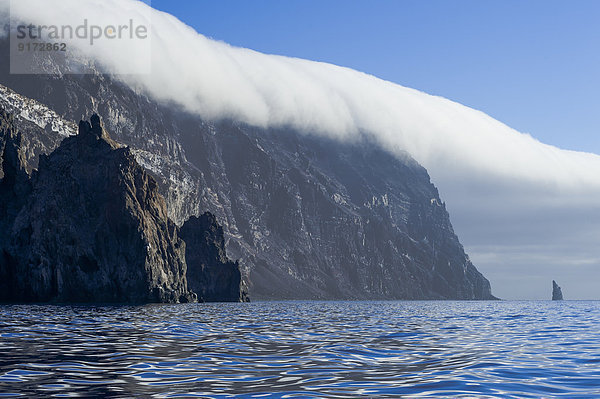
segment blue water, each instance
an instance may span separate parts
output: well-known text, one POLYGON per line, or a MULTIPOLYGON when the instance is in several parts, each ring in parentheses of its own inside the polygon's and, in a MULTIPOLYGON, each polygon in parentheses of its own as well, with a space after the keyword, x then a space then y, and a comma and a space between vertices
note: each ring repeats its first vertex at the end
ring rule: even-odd
POLYGON ((203 397, 472 397, 600 397, 600 302, 400 302, 269 302, 242 304, 153 305, 137 307, 0 306, 0 395, 21 395, 27 397, 71 396, 96 397, 180 397, 184 395, 203 397))

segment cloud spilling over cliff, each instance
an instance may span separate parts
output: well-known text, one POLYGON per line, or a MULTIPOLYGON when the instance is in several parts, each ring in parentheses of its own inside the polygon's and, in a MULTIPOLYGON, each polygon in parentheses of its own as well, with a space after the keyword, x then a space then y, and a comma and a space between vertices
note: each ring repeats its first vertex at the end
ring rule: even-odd
MULTIPOLYGON (((56 1, 21 0, 11 2, 12 20, 42 25, 79 25, 87 18, 102 27, 117 23, 126 15, 150 27, 151 53, 151 74, 121 74, 119 79, 160 101, 170 102, 210 120, 229 118, 260 127, 287 126, 308 134, 324 135, 343 140, 371 139, 395 154, 408 153, 427 168, 447 203, 457 231, 474 257, 474 261, 488 275, 485 265, 500 265, 515 257, 521 260, 512 263, 535 269, 548 266, 548 260, 537 257, 527 260, 534 254, 551 254, 557 243, 566 244, 566 248, 550 258, 559 266, 580 264, 597 266, 600 255, 589 251, 587 241, 600 237, 596 222, 600 190, 600 155, 562 150, 542 143, 529 135, 520 133, 483 113, 446 99, 430 95, 339 66, 287 57, 263 54, 209 39, 168 14, 154 10, 136 0, 66 0, 56 1)), ((109 41, 100 40, 92 46, 82 40, 68 43, 115 74, 125 73, 147 53, 115 52, 109 41)), ((9 1, 3 0, 0 7, 5 16, 9 1)))
MULTIPOLYGON (((11 4, 11 14, 38 25, 80 25, 86 19, 100 27, 116 25, 126 14, 151 27, 152 57, 152 73, 122 76, 128 83, 138 85, 155 98, 176 103, 209 119, 231 118, 263 127, 289 125, 303 131, 349 139, 365 136, 373 138, 392 151, 405 150, 427 167, 434 176, 452 165, 452 169, 476 169, 483 173, 572 186, 581 183, 597 184, 596 171, 600 166, 600 156, 565 151, 540 143, 528 135, 520 133, 484 114, 443 98, 432 96, 343 67, 293 58, 263 54, 206 38, 170 15, 151 9, 143 3, 131 0, 66 0, 60 1, 20 0, 11 4)), ((87 54, 93 56, 110 71, 118 73, 130 70, 128 65, 145 56, 140 48, 140 54, 118 54, 111 40, 98 40, 93 47, 84 40, 72 42, 87 54)))

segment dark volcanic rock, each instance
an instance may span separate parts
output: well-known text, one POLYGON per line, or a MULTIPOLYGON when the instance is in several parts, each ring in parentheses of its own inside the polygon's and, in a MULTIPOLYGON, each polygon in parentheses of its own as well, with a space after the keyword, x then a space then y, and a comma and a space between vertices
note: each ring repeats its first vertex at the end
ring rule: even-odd
POLYGON ((552 284, 553 284, 552 296, 552 300, 563 300, 563 296, 561 287, 553 280, 552 284))
POLYGON ((13 116, 0 109, 0 234, 0 300, 10 288, 12 275, 5 266, 8 256, 8 243, 11 237, 10 232, 16 217, 23 205, 26 198, 31 190, 30 177, 25 168, 26 161, 21 149, 22 137, 15 129, 13 116))
MULTIPOLYGON (((0 223, 12 223, 20 207, 24 198, 28 196, 31 189, 29 174, 26 169, 26 160, 22 150, 22 135, 15 130, 13 116, 0 109, 0 205, 0 223)), ((3 228, 0 232, 0 236, 6 233, 6 229, 3 228)))
MULTIPOLYGON (((12 209, 17 209, 19 200, 24 204, 12 223, 11 217, 1 219, 12 224, 9 237, 4 237, 0 269, 8 283, 0 294, 3 301, 34 302, 122 302, 133 303, 156 302, 189 302, 197 298, 186 286, 185 244, 178 236, 178 228, 168 217, 164 198, 159 194, 156 182, 139 166, 128 148, 121 147, 108 136, 96 115, 91 118, 91 123, 80 121, 78 136, 66 138, 50 156, 41 155, 38 170, 33 173, 30 180, 31 192, 27 197, 14 199, 12 209)), ((4 136, 2 195, 18 197, 27 186, 18 182, 26 179, 24 168, 19 166, 18 136, 9 128, 3 128, 4 136)))
POLYGON ((180 235, 186 243, 187 278, 189 288, 199 295, 204 301, 213 302, 219 301, 240 302, 245 302, 249 301, 247 293, 243 287, 239 264, 228 259, 226 255, 223 229, 217 222, 215 216, 207 212, 199 217, 192 217, 181 226, 180 235))

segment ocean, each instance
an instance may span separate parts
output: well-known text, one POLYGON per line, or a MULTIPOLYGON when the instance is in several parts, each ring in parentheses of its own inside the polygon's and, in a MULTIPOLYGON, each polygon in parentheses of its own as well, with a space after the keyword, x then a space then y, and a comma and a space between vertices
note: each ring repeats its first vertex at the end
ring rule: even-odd
POLYGON ((353 302, 288 301, 274 302, 125 306, 0 305, 0 396, 47 397, 202 397, 206 398, 355 397, 499 397, 503 398, 600 397, 600 301, 361 301, 353 302))

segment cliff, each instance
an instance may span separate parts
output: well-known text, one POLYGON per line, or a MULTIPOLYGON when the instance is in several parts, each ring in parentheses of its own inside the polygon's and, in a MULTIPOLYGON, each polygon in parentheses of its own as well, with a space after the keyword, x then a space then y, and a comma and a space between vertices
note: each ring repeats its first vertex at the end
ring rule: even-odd
POLYGON ((454 232, 444 203, 425 170, 407 154, 402 157, 392 156, 375 143, 364 141, 345 143, 316 137, 286 128, 262 129, 227 120, 212 122, 184 112, 170 105, 156 102, 102 72, 83 76, 30 76, 26 79, 3 73, 0 59, 0 81, 22 94, 34 98, 68 120, 90 112, 101 112, 108 127, 118 140, 130 146, 138 162, 155 177, 168 205, 169 216, 179 225, 193 216, 208 210, 222 223, 227 254, 240 261, 243 282, 247 283, 251 297, 259 299, 492 299, 490 284, 471 262, 454 232))
MULTIPOLYGON (((38 171, 33 172, 28 181, 30 188, 30 195, 15 197, 10 203, 13 209, 21 208, 14 220, 8 218, 10 237, 5 237, 1 268, 6 279, 2 300, 30 302, 123 302, 132 303, 155 302, 187 302, 195 300, 195 295, 188 290, 186 281, 185 244, 177 235, 177 227, 168 219, 164 199, 158 192, 156 183, 136 162, 129 149, 121 147, 109 137, 102 127, 98 116, 93 116, 90 123, 82 121, 79 126, 79 135, 67 138, 50 156, 41 155, 38 171)), ((9 128, 5 147, 3 167, 2 192, 9 195, 17 190, 18 181, 27 181, 21 159, 10 154, 18 153, 18 142, 9 128)))
POLYGON ((9 288, 9 280, 8 269, 2 266, 6 263, 7 255, 7 245, 11 238, 11 230, 16 218, 31 190, 31 178, 25 167, 26 160, 22 150, 22 135, 15 130, 14 123, 14 117, 0 108, 0 299, 9 288))

